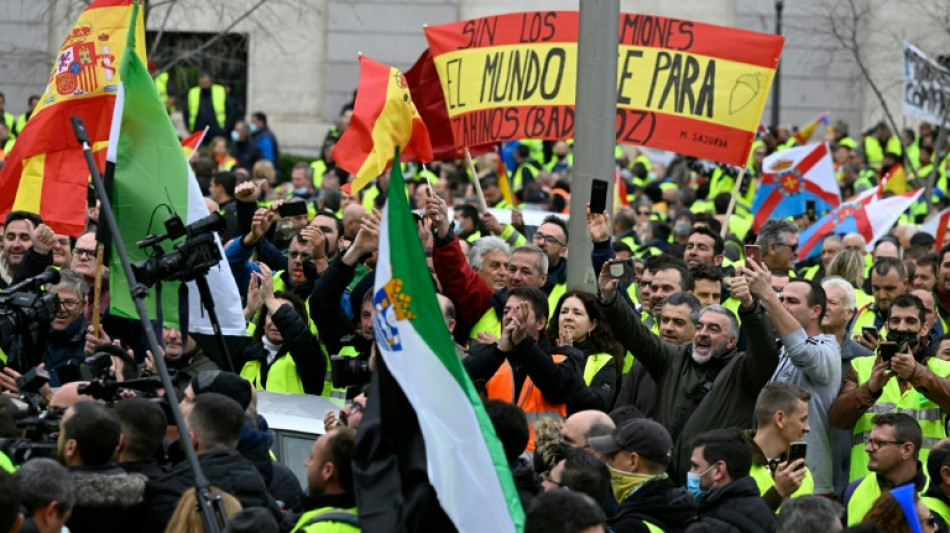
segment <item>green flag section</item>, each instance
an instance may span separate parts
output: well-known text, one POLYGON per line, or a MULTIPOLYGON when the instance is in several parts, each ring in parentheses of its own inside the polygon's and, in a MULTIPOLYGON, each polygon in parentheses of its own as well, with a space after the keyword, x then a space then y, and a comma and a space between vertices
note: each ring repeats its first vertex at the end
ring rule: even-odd
POLYGON ((391 173, 388 200, 383 211, 379 239, 379 250, 373 299, 376 310, 374 328, 379 351, 386 365, 416 412, 425 445, 429 479, 445 512, 459 531, 513 532, 523 530, 524 514, 504 452, 475 388, 458 358, 438 304, 414 221, 404 191, 404 181, 398 165, 393 165, 391 173))
MULTIPOLYGON (((120 80, 117 93, 107 156, 106 187, 110 189, 112 208, 130 260, 134 263, 147 259, 151 252, 139 249, 136 243, 152 233, 165 234, 163 222, 174 211, 188 224, 209 214, 173 127, 147 68, 137 54, 125 54, 119 66, 120 80)), ((246 335, 240 299, 235 282, 222 252, 222 261, 207 274, 222 332, 227 335, 246 335)), ((179 306, 178 282, 162 282, 162 319, 167 326, 178 327, 179 309, 188 309, 188 331, 213 334, 209 319, 201 308, 198 290, 193 282, 189 283, 188 301, 179 306)), ((138 317, 126 278, 113 242, 109 261, 110 313, 130 318, 138 317)), ((153 288, 146 303, 151 319, 157 319, 153 288)), ((136 31, 129 31, 129 46, 134 48, 136 31)), ((165 241, 164 246, 167 251, 171 244, 165 241)))

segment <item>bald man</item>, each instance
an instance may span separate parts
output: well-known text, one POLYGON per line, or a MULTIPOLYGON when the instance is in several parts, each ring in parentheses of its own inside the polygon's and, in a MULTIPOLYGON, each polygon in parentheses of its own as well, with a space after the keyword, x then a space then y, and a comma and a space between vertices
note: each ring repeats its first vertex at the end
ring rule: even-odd
POLYGON ((344 229, 344 235, 351 239, 354 239, 359 230, 362 219, 368 212, 363 206, 358 203, 353 203, 348 205, 343 209, 342 218, 344 229))
POLYGON ((588 443, 588 438, 611 434, 615 428, 613 420, 604 412, 597 410, 584 410, 573 414, 567 418, 561 431, 563 443, 578 448, 590 451, 588 443))

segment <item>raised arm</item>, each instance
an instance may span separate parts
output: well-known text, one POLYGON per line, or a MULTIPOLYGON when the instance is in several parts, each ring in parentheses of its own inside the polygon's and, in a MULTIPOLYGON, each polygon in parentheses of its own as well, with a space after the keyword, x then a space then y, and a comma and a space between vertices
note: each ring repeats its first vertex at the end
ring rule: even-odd
POLYGON ((608 261, 602 267, 598 280, 598 285, 601 296, 600 304, 606 321, 616 340, 620 342, 624 349, 632 353, 644 366, 655 381, 659 382, 680 350, 676 347, 664 343, 645 326, 629 304, 617 298, 618 281, 609 274, 609 265, 614 261, 608 261))

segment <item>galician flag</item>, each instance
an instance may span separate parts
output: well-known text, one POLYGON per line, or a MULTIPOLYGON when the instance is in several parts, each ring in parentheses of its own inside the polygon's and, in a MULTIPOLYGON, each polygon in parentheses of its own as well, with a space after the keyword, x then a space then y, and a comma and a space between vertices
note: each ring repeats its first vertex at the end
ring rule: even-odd
POLYGON ((404 184, 399 165, 393 165, 388 200, 383 210, 379 234, 379 248, 373 300, 376 310, 374 328, 379 353, 417 415, 427 458, 427 475, 442 508, 457 529, 462 532, 514 532, 523 529, 524 515, 513 479, 501 445, 479 397, 456 352, 436 297, 414 221, 404 190, 404 184))
MULTIPOLYGON (((146 250, 140 249, 135 245, 150 233, 164 233, 163 221, 169 216, 169 210, 178 213, 187 224, 209 215, 196 180, 187 162, 180 143, 144 62, 137 54, 125 54, 119 67, 120 79, 117 90, 108 150, 106 172, 107 188, 111 187, 111 201, 116 220, 131 262, 147 260, 146 250)), ((209 271, 207 279, 216 303, 215 307, 223 334, 229 335, 246 335, 239 294, 222 250, 222 261, 209 271)), ((132 318, 138 317, 129 289, 129 281, 125 276, 113 247, 110 264, 111 313, 132 318)), ((212 334, 211 324, 201 307, 197 286, 189 282, 188 331, 212 334)), ((162 296, 163 322, 173 326, 179 325, 178 282, 163 282, 162 296)), ((135 48, 135 31, 129 31, 129 49, 135 48)), ((155 312, 154 298, 150 296, 147 306, 151 314, 155 312)))

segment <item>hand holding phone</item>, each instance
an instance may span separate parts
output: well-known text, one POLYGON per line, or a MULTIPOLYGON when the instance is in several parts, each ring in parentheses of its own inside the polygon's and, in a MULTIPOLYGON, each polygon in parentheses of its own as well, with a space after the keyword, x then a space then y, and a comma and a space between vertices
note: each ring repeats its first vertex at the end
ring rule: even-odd
POLYGON ((788 457, 787 461, 789 465, 793 464, 797 460, 801 459, 803 463, 795 469, 798 470, 804 467, 804 462, 807 451, 807 444, 804 442, 798 441, 800 442, 794 442, 790 444, 788 452, 788 457))
POLYGON ((609 185, 607 181, 594 178, 591 183, 590 209, 592 213, 602 213, 606 211, 607 201, 607 194, 609 185))
POLYGON ((762 264, 761 247, 758 245, 745 245, 745 257, 747 262, 751 260, 756 262, 756 264, 760 265, 762 264))

